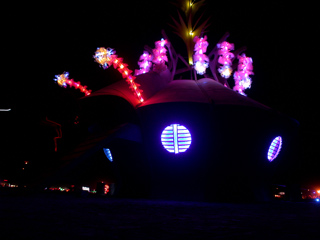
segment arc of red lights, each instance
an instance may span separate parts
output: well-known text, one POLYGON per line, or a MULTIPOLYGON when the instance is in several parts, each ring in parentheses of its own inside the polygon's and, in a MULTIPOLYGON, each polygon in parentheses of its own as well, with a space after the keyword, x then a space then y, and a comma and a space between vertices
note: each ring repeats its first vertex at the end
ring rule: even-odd
POLYGON ((59 86, 66 88, 68 84, 71 87, 73 87, 80 90, 82 92, 87 96, 91 94, 91 90, 89 90, 88 91, 87 86, 83 86, 79 83, 81 82, 76 82, 72 79, 69 79, 69 73, 67 72, 62 73, 64 74, 59 75, 55 75, 55 77, 54 81, 56 81, 57 82, 59 86))
POLYGON ((141 103, 144 101, 144 100, 141 94, 143 91, 139 88, 139 84, 135 83, 135 77, 131 75, 132 71, 131 70, 127 68, 127 64, 123 63, 123 59, 114 54, 116 53, 113 49, 109 48, 106 49, 102 47, 101 48, 97 48, 97 49, 94 56, 95 61, 98 63, 105 69, 109 68, 111 65, 121 73, 123 78, 127 81, 130 86, 130 87, 141 103))

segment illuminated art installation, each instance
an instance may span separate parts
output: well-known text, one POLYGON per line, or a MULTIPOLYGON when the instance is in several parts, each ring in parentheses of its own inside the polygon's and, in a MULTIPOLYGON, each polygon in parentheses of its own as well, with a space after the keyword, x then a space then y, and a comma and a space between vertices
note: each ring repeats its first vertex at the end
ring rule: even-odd
POLYGON ((176 154, 184 152, 190 147, 192 139, 191 140, 191 135, 188 129, 182 125, 178 124, 172 124, 168 126, 162 131, 161 138, 161 140, 162 144, 167 151, 171 153, 175 153, 176 154))
POLYGON ((94 56, 95 61, 101 65, 104 69, 106 69, 112 65, 116 69, 121 73, 123 78, 127 81, 130 86, 130 87, 139 100, 141 102, 145 101, 144 100, 141 94, 143 92, 139 88, 140 85, 134 82, 135 77, 131 75, 132 71, 127 68, 127 64, 123 63, 123 59, 118 57, 118 56, 114 54, 117 52, 110 48, 104 49, 106 48, 100 47, 102 48, 97 48, 97 49, 94 56))
MULTIPOLYGON (((244 53, 245 47, 235 49, 235 45, 227 41, 229 33, 224 34, 217 42, 209 45, 206 34, 207 19, 201 24, 199 20, 193 21, 192 17, 205 0, 176 0, 182 11, 177 21, 173 20, 175 24, 174 29, 186 44, 186 50, 184 55, 177 52, 165 32, 160 32, 163 38, 155 43, 154 48, 146 46, 138 61, 139 69, 133 73, 112 48, 97 48, 93 58, 103 69, 114 68, 119 71, 124 79, 106 86, 79 100, 79 115, 83 123, 77 125, 87 131, 88 136, 68 155, 63 159, 69 166, 67 170, 61 169, 59 177, 63 174, 67 177, 68 172, 75 171, 69 176, 76 176, 85 161, 98 167, 99 161, 111 168, 106 171, 97 172, 97 176, 110 174, 110 180, 115 181, 116 193, 120 196, 137 196, 163 199, 200 201, 260 199, 267 195, 270 174, 281 173, 281 180, 286 178, 288 162, 293 163, 294 154, 290 155, 290 161, 276 164, 280 151, 296 151, 289 148, 296 140, 298 122, 281 114, 258 102, 246 97, 245 90, 250 88, 252 81, 250 77, 253 73, 253 60, 244 53), (234 84, 227 82, 232 80, 231 74, 234 78, 234 84), (184 11, 186 18, 180 17, 184 11), (291 140, 284 144, 285 139, 291 140), (108 160, 102 155, 102 150, 108 160), (269 139, 270 134, 275 137, 269 139)), ((59 85, 64 87, 68 85, 80 88, 80 84, 68 79, 68 72, 55 78, 59 85)), ((177 49, 184 50, 183 45, 177 49)), ((80 121, 76 118, 75 125, 80 121)))
POLYGON ((234 50, 234 44, 229 43, 225 41, 217 44, 218 49, 219 60, 218 58, 218 63, 222 65, 218 70, 222 77, 227 78, 228 78, 231 76, 232 72, 233 71, 231 66, 232 64, 232 59, 234 58, 234 54, 230 52, 230 50, 234 50))
POLYGON ((195 69, 198 74, 203 75, 208 67, 209 59, 207 55, 205 54, 207 50, 208 45, 209 45, 207 41, 207 36, 202 37, 204 38, 200 38, 197 36, 196 35, 194 39, 195 45, 194 50, 195 52, 193 56, 194 66, 195 69))
POLYGON ((59 86, 66 88, 68 84, 71 87, 73 87, 80 90, 82 92, 87 96, 91 94, 91 90, 89 90, 88 91, 87 86, 83 86, 79 83, 81 82, 76 82, 72 79, 69 79, 69 73, 67 72, 62 73, 64 74, 59 75, 55 75, 55 77, 54 81, 56 81, 57 82, 59 86))
POLYGON ((268 150, 268 154, 267 157, 270 162, 271 162, 277 157, 280 152, 282 145, 282 138, 281 136, 277 136, 277 137, 273 139, 272 144, 271 142, 270 146, 268 150))
POLYGON ((238 55, 239 62, 238 67, 238 69, 234 74, 235 85, 233 89, 243 95, 246 96, 246 95, 244 92, 244 90, 250 88, 251 86, 252 81, 249 75, 253 75, 254 74, 253 71, 252 58, 248 57, 243 53, 244 54, 238 55))

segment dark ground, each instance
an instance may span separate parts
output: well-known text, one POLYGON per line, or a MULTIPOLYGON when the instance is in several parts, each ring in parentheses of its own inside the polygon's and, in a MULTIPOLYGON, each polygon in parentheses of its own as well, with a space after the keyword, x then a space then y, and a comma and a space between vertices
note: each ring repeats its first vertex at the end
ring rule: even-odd
POLYGON ((121 199, 90 196, 86 197, 74 196, 70 194, 46 194, 8 195, 0 194, 0 233, 1 239, 144 239, 320 239, 320 205, 315 202, 294 202, 276 201, 264 203, 209 203, 121 199))

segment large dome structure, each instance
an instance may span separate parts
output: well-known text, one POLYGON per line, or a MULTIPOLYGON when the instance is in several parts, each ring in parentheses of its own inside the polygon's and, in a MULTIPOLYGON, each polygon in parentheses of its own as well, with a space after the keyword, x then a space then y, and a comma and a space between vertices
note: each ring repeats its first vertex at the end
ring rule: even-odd
MULTIPOLYGON (((191 3, 185 10, 189 23, 184 25, 183 20, 179 15, 180 23, 176 22, 175 30, 185 42, 188 50, 188 61, 176 52, 166 34, 162 31, 163 39, 155 43, 155 49, 148 47, 139 60, 140 69, 133 75, 123 60, 116 55, 113 49, 98 48, 94 57, 96 62, 106 69, 112 66, 121 73, 125 81, 118 81, 97 91, 92 92, 83 87, 82 91, 87 95, 79 100, 81 112, 78 118, 90 133, 89 140, 82 143, 70 154, 64 158, 68 163, 66 168, 57 175, 66 176, 78 166, 90 160, 97 152, 106 154, 102 161, 111 161, 109 167, 113 168, 115 175, 116 193, 120 195, 166 199, 211 201, 222 200, 267 200, 271 195, 269 191, 270 184, 277 182, 292 184, 295 180, 290 173, 297 163, 297 136, 298 122, 246 96, 244 91, 252 85, 249 75, 253 75, 252 59, 243 54, 245 47, 234 51, 234 45, 226 41, 229 34, 224 35, 210 53, 206 53, 208 42, 202 31, 207 26, 207 20, 197 28, 192 27, 191 15, 201 1, 191 3), (234 81, 233 90, 227 80, 233 73, 234 81), (178 69, 179 60, 186 67, 178 69), (238 59, 238 64, 233 60, 238 59)), ((67 84, 78 88, 79 84, 62 76, 55 79, 60 85, 67 84)))

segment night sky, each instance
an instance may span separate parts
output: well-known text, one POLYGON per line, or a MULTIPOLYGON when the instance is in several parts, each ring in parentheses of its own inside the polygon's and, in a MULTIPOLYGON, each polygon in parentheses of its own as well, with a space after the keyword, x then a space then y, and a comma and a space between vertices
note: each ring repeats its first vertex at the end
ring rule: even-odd
MULTIPOLYGON (((60 148, 67 150, 76 135, 77 129, 72 125, 76 112, 76 100, 83 94, 74 89, 62 89, 53 81, 54 75, 67 71, 75 81, 79 81, 95 91, 122 78, 113 69, 103 70, 92 58, 97 47, 113 47, 133 71, 138 67, 137 62, 144 49, 144 44, 154 48, 154 42, 161 39, 161 29, 165 30, 177 52, 186 57, 186 51, 181 39, 173 33, 168 23, 173 23, 170 16, 177 17, 177 9, 167 1, 144 1, 98 1, 94 3, 83 2, 72 5, 60 4, 55 1, 32 5, 26 2, 21 5, 8 7, 3 21, 4 29, 3 60, 7 62, 1 70, 5 74, 1 79, 0 108, 12 108, 11 112, 0 112, 1 126, 1 135, 6 141, 2 146, 1 169, 0 174, 5 174, 6 167, 14 165, 13 162, 21 162, 24 158, 54 159, 57 155, 46 149, 54 146, 51 137, 55 130, 48 130, 48 137, 43 142, 43 137, 47 136, 42 130, 41 123, 46 117, 62 125, 64 137, 60 144, 60 148)), ((282 4, 275 0, 264 3, 258 2, 252 5, 239 2, 233 5, 220 1, 208 1, 207 6, 199 10, 204 12, 204 18, 210 16, 210 26, 207 33, 209 45, 208 52, 212 49, 225 32, 231 33, 228 41, 234 43, 236 48, 247 46, 246 54, 253 58, 254 72, 252 88, 247 91, 248 96, 293 118, 300 122, 301 158, 303 165, 301 173, 305 178, 304 183, 320 187, 320 155, 318 150, 320 129, 318 120, 319 108, 316 99, 318 92, 318 81, 319 29, 314 6, 298 3, 282 4)))

